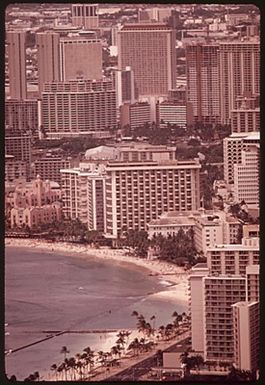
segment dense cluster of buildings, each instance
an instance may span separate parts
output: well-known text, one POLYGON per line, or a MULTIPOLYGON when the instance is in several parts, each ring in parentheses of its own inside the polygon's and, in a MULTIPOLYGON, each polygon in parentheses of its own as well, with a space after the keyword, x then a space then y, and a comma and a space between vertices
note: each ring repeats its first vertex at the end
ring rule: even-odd
MULTIPOLYGON (((35 24, 30 27, 23 11, 10 5, 6 11, 6 58, 5 143, 6 222, 12 228, 28 228, 33 229, 59 221, 63 218, 80 220, 90 230, 96 230, 115 242, 129 229, 147 231, 150 239, 160 234, 166 237, 177 233, 180 229, 193 232, 196 251, 207 258, 207 263, 194 265, 190 277, 190 301, 192 349, 203 356, 205 360, 221 363, 234 364, 238 369, 254 371, 258 369, 259 311, 259 226, 246 224, 228 212, 220 209, 205 210, 201 198, 201 176, 202 160, 199 156, 186 161, 178 159, 178 151, 172 144, 162 145, 134 142, 115 142, 113 133, 122 133, 129 128, 133 132, 141 127, 174 128, 175 132, 183 134, 187 128, 217 128, 221 125, 231 126, 231 134, 223 139, 223 161, 224 179, 215 181, 214 190, 225 202, 243 204, 249 209, 259 210, 260 116, 260 60, 259 15, 254 11, 228 13, 225 6, 215 7, 217 13, 215 17, 197 16, 195 5, 136 6, 134 14, 130 8, 130 16, 121 15, 126 3, 109 12, 107 7, 95 4, 62 5, 59 13, 56 5, 47 12, 42 9, 32 11, 31 20, 35 18, 35 24), (112 142, 88 150, 77 164, 67 155, 51 152, 33 154, 34 142, 44 138, 51 143, 54 139, 111 136, 112 135, 112 142)), ((215 5, 204 5, 206 14, 215 5)))

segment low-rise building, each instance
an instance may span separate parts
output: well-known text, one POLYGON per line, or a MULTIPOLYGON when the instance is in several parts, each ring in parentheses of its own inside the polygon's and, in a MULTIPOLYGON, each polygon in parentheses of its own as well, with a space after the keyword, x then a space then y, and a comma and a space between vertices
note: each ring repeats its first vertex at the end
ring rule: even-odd
POLYGON ((50 223, 61 218, 61 204, 59 203, 61 196, 61 192, 58 184, 50 181, 42 181, 38 175, 37 179, 27 184, 25 180, 16 181, 18 182, 13 186, 7 186, 5 198, 5 211, 10 220, 11 227, 20 227, 22 226, 35 227, 41 224, 50 223))
POLYGON ((242 226, 241 221, 231 215, 219 210, 214 211, 212 210, 207 210, 200 208, 199 210, 190 212, 184 211, 178 212, 174 211, 170 212, 166 212, 161 215, 159 219, 150 221, 148 225, 148 232, 150 240, 154 235, 156 236, 160 234, 166 237, 177 233, 181 228, 186 232, 192 228, 194 231, 194 241, 197 251, 206 254, 208 247, 213 246, 219 243, 240 243, 239 231, 242 226))
POLYGON ((138 102, 134 103, 124 103, 120 108, 120 120, 121 128, 122 128, 128 125, 133 129, 143 126, 147 123, 151 123, 151 108, 149 103, 147 102, 138 102))

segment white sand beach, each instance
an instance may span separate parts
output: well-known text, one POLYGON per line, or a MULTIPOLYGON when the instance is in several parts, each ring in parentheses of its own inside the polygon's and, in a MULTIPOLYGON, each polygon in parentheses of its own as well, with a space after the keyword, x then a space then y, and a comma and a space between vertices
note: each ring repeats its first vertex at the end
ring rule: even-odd
MULTIPOLYGON (((59 252, 64 253, 72 257, 77 257, 83 259, 95 258, 103 260, 108 260, 117 264, 131 264, 130 268, 140 268, 146 270, 146 275, 152 275, 166 286, 166 290, 149 294, 149 296, 158 299, 169 302, 180 302, 187 303, 188 299, 188 272, 182 268, 163 261, 144 259, 128 255, 126 255, 127 250, 123 249, 112 249, 107 247, 95 248, 89 246, 73 244, 61 242, 51 243, 43 240, 31 239, 6 238, 5 245, 14 247, 36 249, 36 250, 54 253, 59 252)), ((100 350, 109 351, 114 344, 117 338, 114 333, 110 333, 101 343, 100 350)), ((131 329, 131 334, 127 343, 128 345, 135 337, 140 338, 144 336, 135 329, 131 329)), ((49 370, 49 372, 40 368, 43 379, 56 380, 49 370)), ((126 360, 126 366, 130 366, 133 359, 126 360)), ((99 377, 104 377, 107 373, 103 373, 99 377)))
POLYGON ((43 240, 31 239, 5 238, 5 243, 6 246, 31 248, 53 252, 63 252, 79 258, 86 259, 89 257, 94 257, 106 260, 112 260, 116 263, 122 263, 131 264, 149 270, 149 274, 156 276, 161 280, 171 286, 168 291, 152 294, 155 296, 159 296, 164 299, 176 301, 183 301, 187 302, 188 298, 188 277, 189 273, 182 268, 164 261, 145 259, 128 255, 126 255, 126 249, 112 249, 108 247, 104 247, 96 248, 85 245, 73 244, 62 242, 51 243, 43 240))

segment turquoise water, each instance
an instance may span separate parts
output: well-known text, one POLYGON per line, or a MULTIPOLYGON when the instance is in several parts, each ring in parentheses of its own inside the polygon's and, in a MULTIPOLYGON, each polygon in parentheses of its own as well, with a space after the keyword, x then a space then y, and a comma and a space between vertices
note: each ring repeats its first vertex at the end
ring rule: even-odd
MULTIPOLYGON (((151 293, 167 290, 166 286, 153 277, 149 276, 146 270, 135 269, 130 265, 123 265, 109 261, 104 261, 91 257, 86 260, 61 253, 44 252, 23 248, 7 247, 5 254, 5 315, 6 329, 5 346, 6 350, 15 349, 45 337, 42 330, 75 330, 135 328, 135 318, 131 316, 132 311, 136 310, 148 319, 154 314, 156 318, 156 325, 165 324, 172 320, 171 316, 174 310, 181 312, 187 310, 186 304, 169 302, 153 297, 151 293)), ((12 354, 6 357, 6 375, 16 374, 17 379, 22 380, 36 370, 41 374, 49 370, 50 366, 61 361, 63 357, 60 353, 61 346, 66 345, 73 355, 88 346, 99 351, 109 337, 116 341, 115 333, 107 334, 65 334, 54 338, 12 354)))

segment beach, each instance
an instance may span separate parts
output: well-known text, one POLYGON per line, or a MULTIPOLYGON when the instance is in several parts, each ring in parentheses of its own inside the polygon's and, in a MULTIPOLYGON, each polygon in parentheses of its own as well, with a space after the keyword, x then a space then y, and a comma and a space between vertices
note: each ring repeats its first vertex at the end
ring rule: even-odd
POLYGON ((84 259, 91 257, 95 257, 99 259, 110 260, 120 264, 131 264, 141 268, 149 270, 149 274, 156 276, 172 284, 171 289, 160 295, 175 300, 188 301, 188 277, 189 273, 182 268, 164 261, 146 259, 128 255, 126 255, 126 249, 112 249, 108 247, 104 247, 96 248, 85 245, 75 244, 71 244, 64 242, 56 242, 52 243, 41 240, 20 239, 14 238, 5 239, 5 246, 22 247, 52 252, 62 252, 84 259))
POLYGON ((96 249, 82 245, 62 243, 51 243, 40 240, 16 239, 6 239, 6 321, 8 325, 6 330, 9 334, 6 338, 6 349, 13 349, 45 337, 42 330, 67 330, 82 331, 90 329, 99 329, 102 334, 67 333, 7 356, 7 374, 16 374, 20 380, 33 370, 39 370, 43 378, 47 379, 51 374, 49 370, 50 364, 61 361, 60 347, 66 345, 74 355, 88 345, 95 351, 109 351, 116 342, 118 330, 130 330, 131 334, 128 343, 134 338, 141 336, 136 329, 136 319, 130 315, 135 309, 149 320, 152 315, 156 314, 156 327, 172 321, 171 316, 174 310, 187 312, 187 273, 180 268, 157 260, 148 260, 126 255, 126 250, 105 248, 96 249), (104 329, 113 329, 117 331, 104 333, 104 329))

